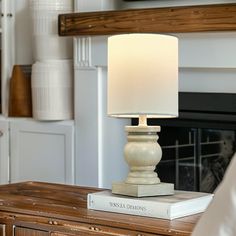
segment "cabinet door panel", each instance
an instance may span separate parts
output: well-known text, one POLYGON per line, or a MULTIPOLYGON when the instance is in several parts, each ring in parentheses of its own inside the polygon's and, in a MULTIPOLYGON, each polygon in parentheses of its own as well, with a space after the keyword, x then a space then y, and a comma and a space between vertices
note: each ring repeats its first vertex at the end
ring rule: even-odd
POLYGON ((27 228, 19 227, 15 227, 14 232, 14 236, 49 236, 49 233, 45 231, 31 229, 27 228))
POLYGON ((74 131, 73 122, 68 124, 64 122, 58 122, 46 123, 27 120, 28 121, 14 121, 10 123, 10 149, 11 153, 10 168, 10 181, 15 182, 31 180, 32 181, 39 181, 60 183, 73 184, 74 182, 74 160, 73 141, 74 131))

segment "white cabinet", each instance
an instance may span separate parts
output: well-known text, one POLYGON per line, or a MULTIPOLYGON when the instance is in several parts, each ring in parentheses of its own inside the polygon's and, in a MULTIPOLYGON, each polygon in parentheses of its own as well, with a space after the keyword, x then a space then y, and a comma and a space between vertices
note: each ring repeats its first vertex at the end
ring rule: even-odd
POLYGON ((62 122, 45 123, 33 121, 34 120, 28 121, 15 120, 10 123, 10 182, 15 182, 31 180, 50 182, 73 184, 74 182, 74 125, 72 121, 62 122))
POLYGON ((30 180, 42 181, 72 184, 74 183, 74 121, 52 122, 39 122, 32 119, 12 118, 8 118, 9 82, 12 72, 13 64, 32 64, 31 26, 29 18, 29 0, 0 0, 1 16, 0 32, 1 60, 1 98, 0 135, 0 184, 30 180))
POLYGON ((74 121, 50 122, 52 123, 44 122, 38 122, 31 119, 8 119, 1 117, 0 122, 0 184, 12 183, 15 182, 32 180, 68 184, 74 184, 74 121))

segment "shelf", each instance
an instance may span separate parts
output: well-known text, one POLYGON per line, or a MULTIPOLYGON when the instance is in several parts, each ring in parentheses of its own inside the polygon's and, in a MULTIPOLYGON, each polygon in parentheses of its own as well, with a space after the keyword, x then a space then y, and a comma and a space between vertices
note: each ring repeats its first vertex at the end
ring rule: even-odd
POLYGON ((59 15, 59 35, 62 36, 97 35, 108 35, 122 33, 178 33, 195 32, 218 31, 236 31, 236 4, 216 4, 212 5, 190 6, 156 8, 136 9, 112 11, 106 11, 90 12, 63 14, 59 15))

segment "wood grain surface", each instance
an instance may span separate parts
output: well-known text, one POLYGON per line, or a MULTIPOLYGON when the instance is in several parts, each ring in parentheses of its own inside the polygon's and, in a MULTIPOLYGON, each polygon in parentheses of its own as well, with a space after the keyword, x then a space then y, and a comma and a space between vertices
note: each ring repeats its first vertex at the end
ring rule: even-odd
POLYGON ((88 210, 86 206, 88 193, 99 191, 102 189, 55 184, 35 182, 20 183, 0 186, 0 224, 8 224, 10 220, 12 225, 27 227, 45 231, 61 231, 58 229, 69 230, 74 229, 87 232, 94 231, 100 231, 104 234, 96 234, 99 235, 108 235, 103 232, 112 232, 119 235, 138 235, 137 232, 143 232, 139 235, 177 235, 186 236, 190 235, 200 215, 195 215, 181 218, 171 221, 167 220, 144 217, 135 216, 105 212, 88 210))
POLYGON ((107 35, 123 33, 169 33, 192 32, 217 31, 232 31, 236 30, 236 4, 216 4, 212 5, 188 6, 157 8, 137 9, 112 11, 104 11, 81 13, 72 13, 59 15, 59 35, 64 36, 93 35, 107 35))

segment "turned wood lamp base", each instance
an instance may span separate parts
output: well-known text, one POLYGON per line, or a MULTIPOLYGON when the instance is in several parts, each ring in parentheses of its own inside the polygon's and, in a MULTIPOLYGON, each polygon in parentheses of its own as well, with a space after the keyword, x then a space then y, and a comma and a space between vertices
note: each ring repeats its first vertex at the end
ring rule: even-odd
POLYGON ((142 118, 142 116, 139 120, 139 126, 126 126, 125 129, 127 133, 127 139, 128 141, 124 149, 125 159, 129 167, 130 171, 125 181, 117 183, 113 183, 112 188, 112 193, 137 197, 151 196, 164 195, 174 195, 174 184, 170 183, 162 183, 159 178, 155 170, 156 166, 159 162, 161 160, 162 152, 161 148, 157 141, 158 137, 157 132, 160 132, 160 126, 147 126, 146 117, 142 118))

